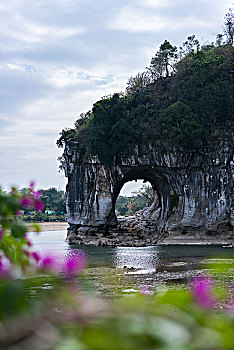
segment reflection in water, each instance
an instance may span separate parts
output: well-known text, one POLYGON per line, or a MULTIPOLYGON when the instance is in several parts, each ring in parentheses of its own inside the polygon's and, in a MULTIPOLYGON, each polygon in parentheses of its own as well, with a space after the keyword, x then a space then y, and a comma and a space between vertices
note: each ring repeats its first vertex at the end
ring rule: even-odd
POLYGON ((48 253, 56 257, 60 263, 68 259, 71 254, 74 254, 74 251, 83 251, 88 257, 90 267, 108 267, 146 269, 153 269, 165 262, 173 264, 178 267, 184 264, 184 262, 193 260, 195 261, 210 257, 234 257, 234 248, 224 248, 220 246, 198 246, 194 245, 186 246, 180 246, 176 245, 170 246, 129 247, 106 247, 86 246, 74 245, 70 246, 65 240, 66 236, 66 231, 47 231, 38 234, 33 232, 29 234, 29 236, 33 243, 33 249, 38 251, 42 254, 48 253))
POLYGON ((111 291, 116 289, 116 285, 122 291, 134 289, 143 284, 154 288, 161 283, 169 282, 179 283, 183 283, 187 281, 192 277, 202 272, 202 264, 206 258, 215 257, 234 257, 234 248, 224 248, 220 246, 174 246, 128 247, 105 247, 70 245, 65 241, 66 231, 47 231, 39 234, 31 233, 29 235, 33 243, 33 249, 43 254, 49 254, 55 257, 59 268, 61 268, 68 259, 75 254, 80 254, 81 250, 87 256, 89 264, 88 267, 89 280, 93 283, 95 292, 107 295, 114 294, 111 291))
POLYGON ((39 252, 42 256, 49 255, 53 257, 56 261, 57 269, 61 271, 65 263, 69 260, 76 255, 78 256, 83 249, 72 249, 65 240, 66 236, 66 231, 45 231, 47 232, 36 233, 32 232, 28 234, 33 244, 33 250, 39 252))
POLYGON ((115 250, 115 263, 116 267, 121 268, 133 268, 151 270, 155 270, 157 264, 158 256, 158 247, 153 246, 155 247, 116 247, 115 250))

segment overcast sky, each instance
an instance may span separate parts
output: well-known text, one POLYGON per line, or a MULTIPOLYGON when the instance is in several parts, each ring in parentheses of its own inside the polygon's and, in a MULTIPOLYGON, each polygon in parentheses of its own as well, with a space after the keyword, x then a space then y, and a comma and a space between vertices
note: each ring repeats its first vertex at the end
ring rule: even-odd
POLYGON ((62 151, 56 147, 56 140, 63 127, 72 127, 80 113, 88 111, 96 100, 109 93, 124 91, 128 77, 144 70, 162 42, 166 39, 175 45, 180 45, 190 34, 195 34, 202 43, 214 39, 216 34, 221 31, 224 15, 232 5, 231 0, 79 0, 1 0, 0 5, 0 185, 7 190, 10 185, 27 186, 31 180, 35 180, 38 187, 47 188, 53 186, 64 189, 66 180, 62 174, 58 172, 58 157, 62 151))

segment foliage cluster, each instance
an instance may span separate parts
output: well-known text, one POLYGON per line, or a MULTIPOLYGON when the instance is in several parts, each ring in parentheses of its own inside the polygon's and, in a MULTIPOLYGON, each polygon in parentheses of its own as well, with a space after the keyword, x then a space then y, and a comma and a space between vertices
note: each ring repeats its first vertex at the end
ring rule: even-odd
MULTIPOLYGON (((34 210, 30 206, 22 208, 21 218, 23 221, 34 222, 32 221, 40 222, 65 221, 66 215, 66 203, 64 191, 52 187, 48 189, 39 189, 40 194, 40 198, 42 202, 44 207, 42 211, 38 211, 34 210)), ((19 190, 19 194, 25 195, 29 189, 23 188, 19 190)))
MULTIPOLYGON (((168 350, 229 350, 233 349, 233 305, 226 289, 222 286, 215 286, 213 277, 203 276, 196 277, 187 289, 177 288, 168 289, 164 287, 155 291, 149 290, 148 286, 142 286, 136 295, 131 295, 108 304, 102 302, 82 288, 82 272, 86 265, 86 257, 78 250, 74 250, 73 255, 58 268, 58 263, 50 256, 41 257, 38 253, 32 251, 30 242, 26 234, 26 227, 22 224, 15 225, 13 218, 27 201, 34 205, 39 198, 37 193, 30 189, 27 196, 23 196, 14 188, 10 194, 0 191, 0 320, 0 343, 1 349, 35 349, 42 350, 46 349, 57 350, 73 349, 88 350, 120 350, 155 349, 168 350), (217 311, 216 306, 222 301, 224 310, 217 311)), ((233 270, 233 261, 226 261, 215 270, 213 266, 206 266, 209 272, 231 275, 233 270)))
POLYGON ((115 208, 116 210, 116 214, 122 216, 128 216, 133 215, 138 211, 143 209, 148 203, 145 197, 138 197, 134 196, 130 197, 124 196, 119 196, 117 199, 115 208))
POLYGON ((163 149, 181 149, 185 151, 192 151, 202 148, 206 142, 217 140, 217 129, 222 134, 223 130, 228 130, 233 120, 233 48, 232 44, 233 36, 233 17, 230 10, 225 23, 225 31, 227 40, 222 43, 224 34, 220 34, 220 39, 213 43, 201 46, 194 35, 190 36, 179 49, 165 40, 151 61, 150 67, 144 72, 130 78, 128 82, 125 94, 116 93, 112 96, 105 97, 95 103, 91 111, 81 115, 75 124, 75 128, 62 131, 61 136, 57 143, 61 147, 66 140, 75 140, 79 142, 79 147, 90 155, 98 155, 100 160, 106 164, 111 164, 115 156, 125 151, 129 145, 153 144, 163 149))
POLYGON ((53 214, 49 214, 41 212, 31 211, 30 213, 26 214, 22 214, 21 219, 25 222, 54 222, 59 221, 57 222, 62 222, 66 221, 66 214, 61 214, 57 213, 53 214))
POLYGON ((40 189, 41 195, 41 199, 43 202, 45 206, 45 210, 43 211, 52 211, 56 213, 61 214, 66 213, 66 204, 65 195, 63 190, 57 189, 54 187, 52 187, 48 189, 40 189))

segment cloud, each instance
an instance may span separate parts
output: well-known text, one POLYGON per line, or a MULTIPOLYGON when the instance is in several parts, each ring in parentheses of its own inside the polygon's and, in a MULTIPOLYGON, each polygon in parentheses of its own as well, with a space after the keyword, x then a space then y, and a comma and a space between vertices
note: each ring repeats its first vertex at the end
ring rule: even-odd
POLYGON ((3 116, 2 118, 0 114, 0 135, 2 134, 4 129, 7 128, 13 124, 14 123, 10 121, 5 117, 3 116))
POLYGON ((136 9, 130 6, 126 6, 121 9, 119 13, 113 21, 111 21, 108 27, 112 29, 130 32, 130 33, 151 32, 156 32, 161 31, 167 26, 164 20, 159 14, 155 13, 148 13, 147 11, 140 9, 136 9))
POLYGON ((144 2, 140 1, 138 1, 138 4, 146 7, 159 9, 162 8, 167 8, 173 4, 172 0, 163 0, 165 1, 159 0, 144 0, 144 2))
MULTIPOLYGON (((17 14, 13 14, 11 18, 0 22, 0 28, 2 35, 5 40, 13 40, 11 44, 15 43, 15 47, 23 49, 24 45, 31 44, 38 44, 44 42, 52 42, 57 40, 66 39, 73 36, 81 34, 85 32, 85 28, 81 27, 70 27, 50 26, 29 21, 24 16, 17 14)), ((12 51, 12 46, 10 46, 10 47, 12 51)))
POLYGON ((111 0, 87 1, 75 0, 7 0, 0 3, 0 123, 1 128, 0 145, 0 178, 2 184, 13 183, 25 186, 32 179, 37 180, 39 186, 63 186, 65 180, 58 172, 57 157, 62 153, 55 145, 59 132, 65 127, 72 127, 80 113, 88 111, 101 96, 120 91, 124 91, 128 77, 144 70, 160 44, 166 39, 179 46, 191 33, 209 39, 222 25, 223 17, 230 4, 230 0, 197 0, 196 2, 187 0, 111 0))
POLYGON ((136 6, 136 2, 130 1, 128 5, 123 6, 111 20, 108 24, 109 29, 117 30, 132 33, 145 33, 150 32, 157 33, 177 31, 185 28, 196 29, 208 29, 214 27, 214 13, 217 14, 216 10, 220 9, 220 4, 213 3, 213 11, 210 11, 210 7, 211 3, 210 0, 199 0, 191 6, 188 6, 188 1, 180 0, 173 2, 169 0, 165 1, 151 0, 147 0, 143 2, 138 2, 138 6, 136 6), (201 15, 201 8, 204 12, 204 15, 201 15), (201 7, 199 9, 199 2, 201 7))
POLYGON ((43 96, 47 94, 51 91, 50 87, 41 76, 37 73, 28 72, 25 68, 21 67, 16 64, 4 65, 0 66, 0 80, 1 82, 0 97, 1 115, 9 115, 9 120, 17 119, 17 110, 20 106, 24 105, 30 101, 33 100, 39 96, 43 96))
POLYGON ((2 77, 5 81, 4 96, 2 96, 2 102, 7 99, 9 103, 11 96, 15 104, 6 103, 1 121, 11 120, 11 123, 4 123, 4 134, 1 138, 0 173, 1 181, 12 184, 19 183, 25 186, 30 179, 40 179, 40 186, 64 186, 64 179, 58 172, 58 164, 57 159, 61 152, 56 146, 56 141, 59 136, 59 132, 65 127, 72 127, 79 114, 91 108, 93 103, 106 93, 118 91, 121 81, 124 86, 126 77, 121 76, 103 75, 94 70, 83 72, 73 66, 66 70, 56 65, 24 64, 15 63, 2 66, 2 77), (45 170, 48 177, 44 175, 45 170), (7 86, 8 81, 12 82, 7 86), (22 178, 25 173, 25 179, 22 178))

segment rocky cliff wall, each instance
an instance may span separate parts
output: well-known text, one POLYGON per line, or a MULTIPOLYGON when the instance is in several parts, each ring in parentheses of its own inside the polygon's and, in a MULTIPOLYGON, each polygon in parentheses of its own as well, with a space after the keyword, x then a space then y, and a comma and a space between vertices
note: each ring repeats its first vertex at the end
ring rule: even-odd
POLYGON ((233 149, 229 141, 222 141, 214 147, 208 148, 202 152, 162 152, 150 146, 142 148, 133 146, 126 154, 116 156, 111 166, 102 165, 97 157, 84 156, 79 148, 79 143, 72 141, 66 141, 62 165, 68 178, 67 193, 67 217, 70 228, 68 236, 71 242, 91 242, 87 237, 92 236, 95 244, 126 244, 132 244, 136 242, 152 244, 163 240, 190 239, 215 241, 220 239, 232 242, 234 221, 233 206, 233 149), (150 182, 155 192, 155 199, 152 206, 132 220, 123 220, 119 224, 115 215, 115 202, 123 185, 127 182, 135 179, 143 179, 150 182))

